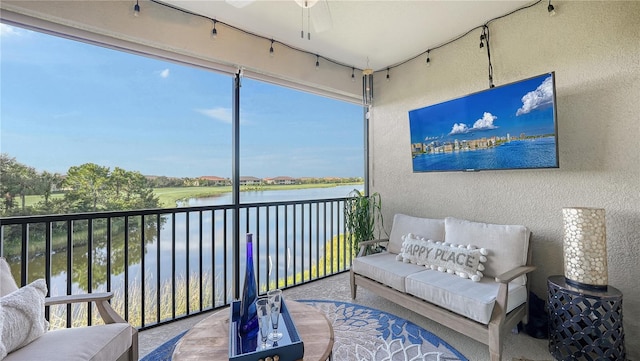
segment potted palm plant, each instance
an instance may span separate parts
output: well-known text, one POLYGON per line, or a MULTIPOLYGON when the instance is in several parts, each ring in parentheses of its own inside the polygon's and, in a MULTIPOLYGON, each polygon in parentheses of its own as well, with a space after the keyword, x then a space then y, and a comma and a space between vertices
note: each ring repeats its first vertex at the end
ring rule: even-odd
POLYGON ((359 190, 355 189, 348 194, 350 198, 346 203, 345 217, 346 221, 346 228, 352 247, 352 253, 355 255, 359 248, 359 243, 362 241, 372 240, 376 239, 375 232, 377 231, 378 238, 383 227, 383 218, 381 210, 382 203, 380 194, 376 192, 368 196, 359 190))

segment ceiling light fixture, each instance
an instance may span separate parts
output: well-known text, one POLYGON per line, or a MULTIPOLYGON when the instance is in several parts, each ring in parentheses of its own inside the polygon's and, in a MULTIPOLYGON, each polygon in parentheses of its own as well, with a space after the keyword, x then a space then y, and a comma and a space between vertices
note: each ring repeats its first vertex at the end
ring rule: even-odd
POLYGON ((547 9, 550 16, 555 16, 556 14, 554 6, 551 4, 551 0, 549 0, 547 9))
POLYGON ((217 38, 218 33, 216 28, 217 20, 214 19, 213 22, 213 28, 211 34, 212 38, 215 39, 217 38))
POLYGON ((273 57, 274 55, 274 49, 273 47, 274 41, 275 40, 271 39, 271 45, 269 51, 270 56, 273 57))
POLYGON ((136 0, 136 4, 134 6, 134 16, 138 17, 140 13, 140 8, 138 0, 136 0))

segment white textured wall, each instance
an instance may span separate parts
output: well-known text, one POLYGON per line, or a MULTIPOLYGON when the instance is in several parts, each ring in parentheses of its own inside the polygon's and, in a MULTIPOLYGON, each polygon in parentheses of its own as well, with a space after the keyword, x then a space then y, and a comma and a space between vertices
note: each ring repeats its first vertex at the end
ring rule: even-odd
POLYGON ((533 274, 533 289, 539 296, 546 297, 546 277, 563 273, 562 238, 562 208, 570 205, 606 208, 609 272, 609 283, 624 293, 624 322, 628 358, 640 361, 640 246, 640 2, 554 2, 558 13, 554 18, 547 15, 546 2, 490 24, 494 84, 500 85, 552 71, 556 73, 560 168, 545 170, 516 170, 475 172, 413 173, 410 152, 408 111, 488 88, 487 58, 485 49, 478 49, 480 31, 431 53, 431 66, 426 68, 424 57, 392 70, 390 83, 379 73, 375 83, 376 97, 371 116, 372 190, 381 194, 388 227, 395 212, 428 217, 452 216, 479 221, 507 224, 524 224, 533 231, 533 259, 538 268, 533 274))

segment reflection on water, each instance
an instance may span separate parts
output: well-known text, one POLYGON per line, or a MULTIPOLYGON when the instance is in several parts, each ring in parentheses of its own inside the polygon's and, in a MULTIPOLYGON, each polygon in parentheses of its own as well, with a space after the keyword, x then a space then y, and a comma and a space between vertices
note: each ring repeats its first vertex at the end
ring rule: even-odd
MULTIPOLYGON (((66 294, 69 282, 72 293, 107 289, 107 281, 111 281, 111 289, 116 292, 124 286, 124 271, 127 266, 129 283, 141 284, 141 269, 144 261, 145 292, 155 293, 159 285, 174 282, 173 278, 182 279, 204 276, 212 279, 211 284, 217 301, 229 298, 232 285, 232 211, 222 209, 213 211, 194 212, 160 215, 159 220, 154 216, 141 216, 113 218, 109 229, 105 219, 96 219, 90 226, 87 220, 72 223, 72 253, 68 255, 67 222, 52 225, 51 295, 66 294), (72 275, 66 273, 68 261, 72 263, 72 275), (111 235, 111 245, 107 243, 107 234, 111 235), (125 239, 129 245, 125 251, 125 239)), ((324 260, 325 244, 344 232, 342 214, 338 202, 309 205, 251 208, 240 212, 241 234, 250 232, 255 234, 257 278, 262 288, 269 282, 282 281, 286 276, 311 270, 324 260)), ((347 196, 354 186, 345 186, 275 191, 262 191, 242 192, 242 203, 339 198, 347 196)), ((28 282, 45 277, 45 224, 30 226, 29 241, 28 282)), ((12 266, 12 273, 18 280, 20 272, 20 237, 5 236, 4 251, 12 266)), ((231 200, 231 193, 216 197, 190 199, 180 206, 227 205, 231 200)), ((239 254, 245 255, 244 241, 239 254)))

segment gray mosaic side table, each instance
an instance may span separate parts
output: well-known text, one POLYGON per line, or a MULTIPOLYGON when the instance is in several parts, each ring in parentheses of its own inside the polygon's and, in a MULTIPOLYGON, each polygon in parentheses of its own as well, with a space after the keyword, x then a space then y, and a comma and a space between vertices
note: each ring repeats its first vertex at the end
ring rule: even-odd
POLYGON ((575 287, 566 283, 564 276, 552 276, 547 279, 548 293, 549 331, 549 351, 558 360, 584 360, 588 361, 603 360, 626 360, 623 325, 622 308, 622 293, 617 289, 611 286, 601 291, 575 287))

